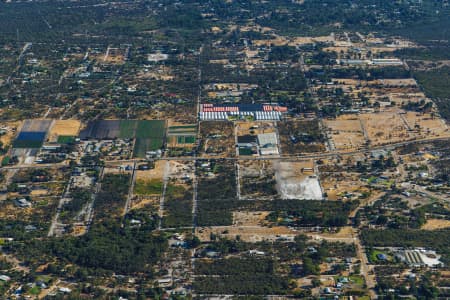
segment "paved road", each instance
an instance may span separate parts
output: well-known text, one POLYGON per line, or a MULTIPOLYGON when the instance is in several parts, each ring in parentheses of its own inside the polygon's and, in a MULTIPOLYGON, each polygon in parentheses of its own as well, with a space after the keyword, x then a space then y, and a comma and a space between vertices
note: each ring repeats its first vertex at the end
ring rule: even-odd
MULTIPOLYGON (((177 157, 163 157, 156 159, 159 160, 192 161, 213 159, 220 160, 242 161, 257 160, 294 160, 315 159, 339 156, 351 156, 359 154, 367 154, 372 151, 379 150, 392 150, 399 147, 411 144, 420 144, 427 143, 435 141, 445 141, 450 140, 450 136, 448 137, 439 137, 408 141, 396 143, 380 146, 369 147, 352 151, 345 151, 341 150, 337 151, 333 151, 322 153, 299 155, 266 156, 248 157, 199 157, 195 156, 177 157)), ((130 160, 118 160, 106 162, 106 164, 111 163, 123 163, 135 161, 141 159, 134 159, 130 160)))
MULTIPOLYGON (((178 161, 192 161, 213 159, 220 160, 242 161, 257 160, 293 160, 316 159, 339 156, 352 156, 358 154, 366 154, 376 150, 392 150, 398 147, 413 144, 421 144, 436 141, 446 141, 450 140, 450 137, 442 137, 432 138, 434 137, 425 139, 407 141, 386 145, 366 148, 353 151, 334 151, 323 153, 299 155, 268 156, 248 157, 199 157, 195 156, 183 157, 164 157, 158 158, 155 160, 178 161)), ((2 167, 6 170, 13 169, 53 168, 57 168, 67 166, 66 161, 61 163, 49 164, 24 164, 2 167)), ((144 161, 143 159, 129 159, 127 160, 114 160, 105 162, 106 166, 110 164, 125 163, 130 163, 144 161)))

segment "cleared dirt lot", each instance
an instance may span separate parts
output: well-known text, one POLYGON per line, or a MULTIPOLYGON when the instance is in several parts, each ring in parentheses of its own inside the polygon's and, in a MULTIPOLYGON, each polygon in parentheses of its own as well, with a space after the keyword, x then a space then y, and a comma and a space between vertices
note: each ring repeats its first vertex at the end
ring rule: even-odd
POLYGON ((383 85, 383 86, 398 87, 417 87, 417 83, 415 79, 411 78, 407 78, 405 79, 383 79, 377 80, 377 83, 383 85))
POLYGON ((406 104, 408 102, 417 103, 421 100, 426 98, 425 94, 422 92, 410 93, 401 92, 397 93, 390 93, 388 94, 390 101, 394 101, 397 105, 401 105, 402 103, 406 104))
POLYGON ((322 199, 322 193, 318 178, 314 173, 314 164, 312 160, 307 160, 299 162, 277 162, 273 164, 276 171, 275 176, 277 184, 277 188, 279 193, 283 199, 299 199, 318 200, 322 199))
POLYGON ((136 171, 136 179, 150 180, 154 179, 158 179, 162 180, 164 173, 165 166, 166 162, 165 161, 157 160, 159 161, 155 161, 155 167, 154 169, 146 170, 140 170, 136 171))
POLYGON ((449 132, 448 127, 442 119, 434 118, 429 114, 424 114, 413 112, 405 112, 402 110, 393 108, 382 112, 370 114, 361 114, 360 118, 370 140, 373 145, 380 145, 399 142, 419 138, 425 138, 443 136, 448 136, 449 132))

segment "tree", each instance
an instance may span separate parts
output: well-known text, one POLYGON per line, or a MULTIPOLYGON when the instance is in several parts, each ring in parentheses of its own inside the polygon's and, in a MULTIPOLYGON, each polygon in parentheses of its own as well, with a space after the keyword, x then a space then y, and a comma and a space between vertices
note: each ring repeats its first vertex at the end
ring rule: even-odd
POLYGON ((307 257, 306 256, 303 260, 303 271, 305 275, 318 275, 320 272, 319 266, 315 264, 311 258, 307 257))

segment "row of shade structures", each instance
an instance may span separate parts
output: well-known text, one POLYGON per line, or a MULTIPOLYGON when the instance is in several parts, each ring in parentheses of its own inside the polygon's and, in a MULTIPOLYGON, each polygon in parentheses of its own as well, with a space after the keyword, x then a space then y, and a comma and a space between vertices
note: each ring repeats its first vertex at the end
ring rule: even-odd
POLYGON ((227 120, 229 116, 251 116, 255 118, 257 120, 280 120, 281 114, 282 113, 274 111, 268 112, 262 112, 256 111, 258 112, 200 112, 200 116, 199 116, 201 120, 227 120))
POLYGON ((268 112, 255 112, 255 119, 258 120, 280 120, 281 114, 280 112, 272 111, 268 112))

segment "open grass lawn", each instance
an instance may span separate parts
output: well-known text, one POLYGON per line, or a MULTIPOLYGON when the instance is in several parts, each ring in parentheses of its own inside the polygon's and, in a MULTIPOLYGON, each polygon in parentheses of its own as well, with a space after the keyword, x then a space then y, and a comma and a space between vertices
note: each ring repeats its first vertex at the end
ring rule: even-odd
POLYGON ((195 141, 195 136, 177 136, 177 143, 180 144, 193 144, 195 141))
POLYGON ((365 283, 364 278, 362 276, 358 275, 351 275, 349 278, 352 283, 356 285, 360 285, 362 288, 365 283))
POLYGON ((157 179, 152 179, 154 180, 137 180, 134 187, 134 193, 138 195, 150 195, 161 194, 163 189, 163 183, 162 181, 157 179))
POLYGON ((58 136, 57 143, 62 144, 68 144, 73 143, 75 142, 75 138, 74 136, 70 136, 60 135, 62 136, 58 136))
POLYGON ((377 263, 389 261, 389 257, 385 251, 378 250, 374 249, 369 253, 368 257, 371 263, 377 264, 377 263), (378 254, 385 254, 387 257, 386 261, 380 261, 377 257, 378 254))
POLYGON ((239 155, 253 155, 253 153, 252 149, 246 148, 239 148, 239 155))
POLYGON ((37 286, 32 287, 29 291, 28 290, 29 294, 34 295, 39 295, 40 293, 40 288, 37 286))
POLYGON ((11 159, 9 156, 5 156, 5 158, 4 156, 1 162, 1 165, 4 166, 8 165, 11 159))

